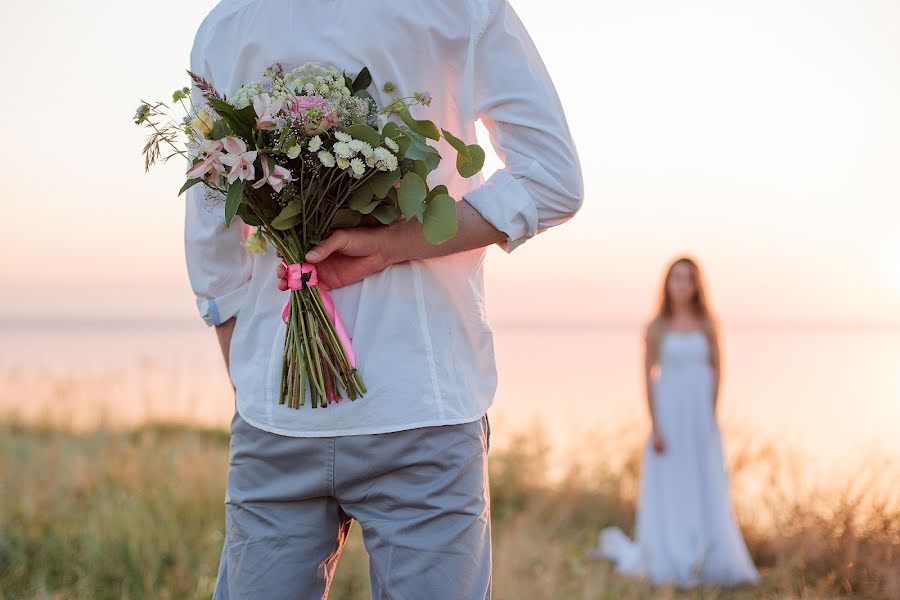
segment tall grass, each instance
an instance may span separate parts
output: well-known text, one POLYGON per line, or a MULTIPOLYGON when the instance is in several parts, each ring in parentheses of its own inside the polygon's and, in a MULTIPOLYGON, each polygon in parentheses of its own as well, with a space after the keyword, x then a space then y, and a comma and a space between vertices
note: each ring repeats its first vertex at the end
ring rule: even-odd
MULTIPOLYGON (((608 564, 584 559, 600 527, 612 524, 631 528, 639 471, 639 454, 636 447, 624 463, 612 463, 596 456, 576 461, 562 480, 548 480, 547 449, 542 437, 531 432, 514 440, 507 449, 491 451, 491 485, 494 544, 495 599, 508 600, 546 599, 733 598, 825 598, 852 596, 886 600, 900 598, 900 504, 894 493, 893 467, 874 465, 843 485, 825 489, 798 483, 797 469, 769 447, 748 445, 732 459, 732 479, 736 490, 755 487, 755 501, 737 508, 752 554, 763 575, 763 584, 757 588, 676 590, 616 576, 608 564)), ((89 434, 68 433, 59 429, 9 424, 0 426, 0 599, 195 599, 211 597, 224 533, 224 488, 228 449, 227 433, 163 425, 147 426, 130 433, 99 430, 89 434)), ((354 528, 341 559, 331 597, 338 600, 368 598, 368 570, 358 526, 354 528)))

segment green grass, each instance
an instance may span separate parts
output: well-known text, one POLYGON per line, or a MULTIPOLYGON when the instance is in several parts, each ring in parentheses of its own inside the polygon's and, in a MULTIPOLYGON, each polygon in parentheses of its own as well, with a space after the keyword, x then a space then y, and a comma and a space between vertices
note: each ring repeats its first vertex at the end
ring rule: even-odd
MULTIPOLYGON (((574 464, 566 477, 554 483, 546 479, 545 449, 540 435, 529 434, 514 441, 508 450, 491 450, 491 483, 494 547, 495 598, 503 600, 552 599, 735 598, 828 598, 852 595, 876 599, 900 599, 900 506, 872 477, 887 481, 882 467, 839 488, 799 490, 792 484, 791 467, 766 448, 749 448, 731 460, 734 485, 757 485, 759 501, 739 513, 749 546, 765 580, 760 587, 734 590, 703 589, 687 591, 659 588, 612 574, 609 564, 584 559, 600 528, 613 523, 631 530, 639 460, 636 448, 622 465, 598 460, 574 464)), ((224 531, 224 487, 228 453, 228 433, 162 425, 149 426, 131 433, 100 430, 87 435, 11 424, 0 426, 0 599, 198 599, 211 597, 224 531)), ((368 570, 358 526, 354 528, 341 559, 330 597, 342 600, 368 597, 368 570)))

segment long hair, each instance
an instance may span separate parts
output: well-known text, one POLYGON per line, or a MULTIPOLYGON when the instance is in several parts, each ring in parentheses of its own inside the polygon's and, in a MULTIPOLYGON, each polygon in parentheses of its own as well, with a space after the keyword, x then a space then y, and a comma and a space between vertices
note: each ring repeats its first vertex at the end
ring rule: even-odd
POLYGON ((668 289, 668 285, 673 271, 677 265, 688 265, 695 290, 694 296, 691 300, 691 309, 699 321, 709 342, 711 359, 714 365, 718 365, 719 359, 719 351, 717 329, 714 316, 709 306, 704 277, 698 262, 694 258, 687 256, 682 256, 675 259, 669 266, 663 280, 658 311, 653 321, 654 329, 660 332, 667 328, 673 316, 673 303, 668 289))

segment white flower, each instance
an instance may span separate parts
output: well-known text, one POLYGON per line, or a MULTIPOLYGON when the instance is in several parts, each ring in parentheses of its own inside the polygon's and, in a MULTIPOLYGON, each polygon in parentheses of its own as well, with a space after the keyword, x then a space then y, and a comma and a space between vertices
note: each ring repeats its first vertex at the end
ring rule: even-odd
POLYGON ((350 135, 339 131, 334 134, 337 140, 341 142, 349 142, 353 139, 350 135))
POLYGON ((378 160, 383 161, 388 161, 389 157, 393 157, 390 151, 383 147, 379 146, 378 148, 374 149, 374 153, 378 160))
POLYGON ((321 163, 326 167, 330 168, 335 165, 335 157, 329 152, 325 150, 320 150, 317 155, 321 163))
POLYGON ((379 168, 379 170, 384 171, 395 171, 398 167, 398 160, 396 156, 390 155, 382 164, 379 168))
POLYGON ((300 154, 303 148, 298 144, 297 144, 288 149, 287 153, 288 157, 292 159, 296 159, 300 154))
POLYGON ((318 136, 314 136, 316 137, 311 138, 308 145, 308 150, 311 152, 318 152, 322 145, 322 139, 318 136))
POLYGON ((252 82, 241 87, 233 99, 232 104, 238 109, 242 109, 251 105, 253 101, 253 98, 264 93, 264 91, 258 82, 252 82))
POLYGON ((335 154, 339 157, 345 158, 349 159, 354 153, 349 144, 344 142, 337 142, 333 148, 335 154))
POLYGON ((362 160, 355 158, 350 161, 350 166, 352 170, 355 175, 360 176, 365 172, 366 167, 362 160))
POLYGON ((366 163, 370 166, 375 166, 378 164, 379 160, 375 154, 373 153, 366 157, 366 163))
POLYGON ((338 157, 336 160, 336 164, 340 169, 345 170, 350 166, 350 162, 347 158, 338 157))
POLYGON ((349 144, 350 148, 355 152, 363 154, 363 156, 367 156, 372 153, 372 149, 370 145, 362 140, 358 140, 354 139, 349 144))
POLYGON ((384 143, 390 150, 394 152, 398 152, 399 150, 399 146, 396 142, 396 141, 391 138, 387 137, 389 138, 385 138, 384 143))

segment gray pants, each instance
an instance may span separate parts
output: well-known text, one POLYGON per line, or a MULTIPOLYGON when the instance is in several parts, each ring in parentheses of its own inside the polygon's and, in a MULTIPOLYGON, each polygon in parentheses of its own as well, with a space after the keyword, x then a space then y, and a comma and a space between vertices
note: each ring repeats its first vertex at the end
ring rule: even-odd
POLYGON ((344 541, 354 518, 360 524, 369 558, 372 593, 374 599, 483 600, 491 597, 490 515, 487 460, 490 433, 487 417, 471 423, 423 428, 385 434, 314 438, 296 438, 269 433, 249 425, 236 413, 233 419, 226 499, 226 535, 213 600, 312 600, 326 597, 344 541))

